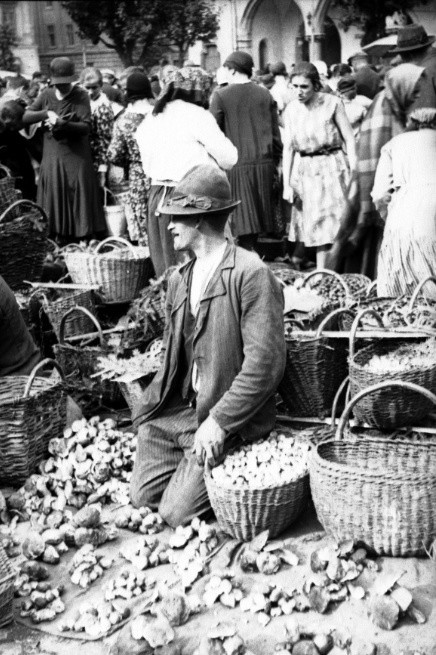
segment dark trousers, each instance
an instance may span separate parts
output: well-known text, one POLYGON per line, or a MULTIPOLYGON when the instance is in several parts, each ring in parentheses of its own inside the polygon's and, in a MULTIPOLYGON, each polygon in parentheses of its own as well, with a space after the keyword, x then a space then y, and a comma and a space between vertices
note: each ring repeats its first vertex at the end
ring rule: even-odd
POLYGON ((148 209, 147 230, 150 255, 155 272, 156 277, 160 277, 168 267, 173 266, 181 262, 180 256, 175 252, 173 244, 173 239, 168 230, 171 216, 161 214, 158 210, 160 203, 172 192, 172 188, 156 185, 152 185, 150 191, 148 201, 148 209))
POLYGON ((198 465, 193 451, 194 437, 198 424, 195 410, 179 397, 175 397, 163 410, 159 416, 141 425, 138 430, 138 441, 130 491, 132 504, 137 508, 146 505, 159 512, 163 519, 172 527, 188 523, 196 516, 200 516, 211 510, 203 476, 203 467, 198 465))

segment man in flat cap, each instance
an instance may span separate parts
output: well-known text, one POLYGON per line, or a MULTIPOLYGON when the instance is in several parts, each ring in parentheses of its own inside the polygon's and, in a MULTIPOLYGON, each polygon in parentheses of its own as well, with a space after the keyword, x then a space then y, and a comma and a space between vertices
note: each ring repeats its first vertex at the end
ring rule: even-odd
POLYGON ((391 51, 391 55, 399 54, 405 63, 411 63, 424 68, 423 74, 419 80, 415 92, 416 98, 413 104, 408 111, 409 114, 416 109, 421 108, 436 108, 436 50, 433 45, 436 37, 427 34, 423 26, 417 24, 413 24, 404 27, 398 31, 397 38, 397 45, 395 49, 391 51))
POLYGON ((229 178, 233 195, 242 200, 232 216, 232 231, 240 246, 250 250, 254 248, 259 233, 271 233, 275 231, 273 191, 275 171, 281 159, 282 145, 278 123, 277 106, 270 92, 251 81, 253 66, 253 58, 248 53, 237 51, 228 56, 223 65, 228 69, 228 86, 216 90, 211 100, 210 110, 224 133, 236 147, 238 151, 238 162, 229 173, 229 178))
POLYGON ((169 227, 176 251, 192 250, 194 258, 174 272, 169 281, 166 310, 167 318, 164 338, 162 367, 134 410, 134 421, 138 429, 138 443, 131 484, 131 501, 137 507, 145 505, 157 510, 171 527, 187 523, 211 510, 204 480, 204 467, 217 465, 230 444, 255 440, 270 433, 275 421, 275 392, 283 376, 286 349, 284 339, 282 290, 272 272, 257 256, 225 241, 224 229, 230 213, 240 202, 231 199, 230 185, 224 172, 214 165, 199 165, 190 170, 179 183, 160 212, 171 216, 169 227))

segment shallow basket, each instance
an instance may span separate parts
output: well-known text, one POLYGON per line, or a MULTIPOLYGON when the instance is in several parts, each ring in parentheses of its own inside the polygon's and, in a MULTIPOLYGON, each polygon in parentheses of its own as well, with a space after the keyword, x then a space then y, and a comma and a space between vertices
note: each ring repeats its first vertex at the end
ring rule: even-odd
POLYGON ((348 345, 345 339, 330 339, 323 335, 323 330, 330 321, 336 318, 347 309, 337 309, 332 312, 322 321, 313 337, 300 332, 286 337, 286 345, 287 349, 285 373, 279 386, 278 391, 291 415, 305 417, 324 417, 330 413, 337 390, 348 373, 347 359, 348 355, 348 345))
POLYGON ((432 403, 436 404, 436 396, 428 391, 410 383, 391 381, 369 387, 353 398, 344 411, 335 437, 321 441, 310 455, 310 484, 314 503, 318 517, 327 532, 339 542, 350 539, 361 543, 378 554, 398 557, 422 555, 429 549, 436 532, 436 440, 416 433, 410 438, 383 434, 372 436, 348 433, 344 438, 344 430, 352 409, 364 398, 388 387, 401 386, 425 395, 432 403))
POLYGON ((87 286, 96 286, 100 288, 99 294, 103 302, 110 303, 119 303, 128 302, 136 298, 151 277, 152 267, 148 248, 135 246, 120 237, 109 237, 98 244, 93 252, 85 252, 81 246, 75 245, 64 250, 65 262, 72 279, 75 283, 87 286), (100 249, 110 245, 114 248, 111 252, 102 253, 100 249), (116 247, 115 244, 123 247, 116 247))
POLYGON ((66 409, 67 397, 63 381, 45 377, 37 377, 37 372, 48 363, 56 367, 63 377, 63 371, 54 360, 45 359, 35 366, 30 376, 8 376, 0 377, 0 483, 5 484, 18 485, 23 484, 46 454, 49 439, 62 436, 66 421, 66 409))
POLYGON ((13 568, 8 558, 2 545, 0 543, 0 629, 1 629, 8 625, 13 619, 14 581, 16 577, 16 573, 13 568))
MULTIPOLYGON (((352 398, 366 388, 379 383, 393 379, 413 383, 436 394, 436 366, 430 362, 425 366, 404 368, 404 371, 389 372, 375 372, 368 369, 365 365, 374 355, 383 355, 398 349, 398 343, 388 343, 381 341, 355 352, 355 336, 360 320, 365 313, 370 313, 379 320, 382 327, 381 318, 372 310, 364 310, 356 316, 350 335, 350 355, 349 364, 350 392, 352 398)), ((354 413, 357 420, 375 427, 388 430, 403 426, 415 424, 427 415, 431 409, 431 403, 425 396, 417 394, 406 387, 396 386, 392 388, 383 388, 364 398, 355 408, 354 413)))
POLYGON ((33 202, 28 200, 19 200, 11 205, 0 217, 0 273, 10 287, 14 290, 23 289, 25 280, 36 281, 41 278, 44 261, 48 249, 47 232, 47 217, 43 209, 33 202), (16 216, 15 211, 26 206, 31 209, 14 220, 9 220, 10 216, 16 216))
POLYGON ((217 484, 211 475, 210 470, 205 471, 205 483, 211 505, 221 529, 226 533, 239 540, 248 541, 264 530, 269 530, 270 538, 273 538, 281 533, 295 521, 306 506, 309 495, 309 476, 305 475, 295 481, 279 487, 256 490, 225 488, 217 484))
POLYGON ((111 380, 100 378, 97 374, 97 361, 99 356, 108 352, 109 348, 105 340, 99 322, 85 307, 76 306, 66 311, 61 320, 59 330, 59 343, 53 347, 57 358, 65 372, 65 379, 68 390, 76 398, 82 394, 86 395, 88 404, 97 401, 104 406, 117 407, 124 404, 124 399, 117 383, 111 380), (88 337, 82 341, 75 341, 75 345, 65 342, 65 336, 64 331, 67 319, 72 314, 77 312, 85 314, 96 328, 99 341, 99 346, 90 346, 88 337))

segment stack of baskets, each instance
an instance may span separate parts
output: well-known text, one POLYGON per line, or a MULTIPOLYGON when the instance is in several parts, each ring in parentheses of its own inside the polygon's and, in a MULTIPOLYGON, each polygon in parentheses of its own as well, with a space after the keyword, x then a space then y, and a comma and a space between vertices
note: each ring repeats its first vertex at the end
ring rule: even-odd
POLYGON ((0 629, 1 629, 8 625, 13 619, 14 580, 17 576, 2 545, 0 543, 0 629))
POLYGON ((396 389, 422 395, 435 406, 436 396, 428 391, 412 383, 399 381, 386 381, 366 388, 355 396, 347 406, 341 418, 335 438, 323 439, 313 451, 310 462, 310 483, 313 499, 318 517, 327 532, 340 542, 349 539, 362 543, 369 549, 381 555, 400 556, 422 555, 429 549, 436 532, 436 441, 420 433, 404 436, 368 433, 360 429, 356 432, 344 431, 352 409, 356 413, 357 406, 369 396, 396 389))
POLYGON ((65 262, 72 279, 75 283, 87 286, 98 286, 99 294, 103 303, 126 303, 137 297, 152 275, 152 267, 148 248, 133 246, 126 240, 118 237, 109 237, 98 244, 94 251, 87 251, 81 245, 69 246, 64 253, 65 262), (101 251, 108 247, 113 248, 108 252, 101 251))
POLYGON ((23 484, 46 454, 48 443, 50 439, 62 436, 66 420, 66 393, 63 381, 52 377, 37 377, 38 371, 49 363, 59 370, 63 378, 63 371, 55 361, 45 359, 36 365, 30 376, 8 376, 0 377, 0 480, 2 484, 18 485, 23 484))
POLYGON ((0 216, 0 273, 11 288, 15 291, 23 288, 25 280, 36 281, 41 278, 44 260, 48 249, 47 232, 47 217, 42 208, 28 200, 19 200, 10 205, 0 216), (19 209, 20 214, 16 219, 16 213, 19 209), (26 207, 29 211, 20 212, 26 207))

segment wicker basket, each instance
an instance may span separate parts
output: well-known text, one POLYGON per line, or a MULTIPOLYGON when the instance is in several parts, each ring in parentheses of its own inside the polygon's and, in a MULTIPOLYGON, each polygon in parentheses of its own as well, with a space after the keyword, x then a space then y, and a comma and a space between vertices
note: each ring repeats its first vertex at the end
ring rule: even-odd
POLYGON ((363 435, 343 436, 345 425, 354 406, 367 396, 395 386, 403 388, 408 387, 416 397, 418 392, 425 395, 430 402, 436 404, 436 396, 416 385, 404 382, 392 381, 369 387, 353 398, 344 411, 335 438, 327 439, 317 445, 310 458, 310 483, 313 499, 318 517, 327 532, 340 542, 349 539, 362 543, 380 555, 401 556, 421 555, 429 548, 436 532, 436 441, 416 434, 412 439, 381 435, 369 437, 363 435))
POLYGON ((270 538, 274 538, 286 529, 295 521, 306 506, 309 496, 309 478, 307 474, 294 481, 278 487, 258 490, 248 489, 226 488, 217 484, 211 474, 210 470, 206 467, 205 474, 205 483, 211 505, 221 529, 226 533, 239 540, 248 541, 261 532, 268 529, 270 538))
MULTIPOLYGON (((430 362, 426 365, 414 368, 410 367, 400 372, 381 372, 369 370, 365 365, 374 355, 383 355, 395 351, 398 347, 398 341, 386 343, 382 341, 355 352, 355 336, 360 320, 365 313, 370 313, 379 320, 382 327, 381 319, 374 310, 367 309, 360 312, 355 319, 350 335, 350 349, 349 370, 351 399, 366 388, 379 383, 393 379, 414 383, 436 394, 436 366, 430 362)), ((355 408, 355 416, 357 420, 375 427, 388 430, 403 426, 414 424, 428 414, 431 408, 431 404, 427 398, 412 391, 405 387, 397 386, 393 389, 383 387, 377 392, 365 397, 355 408)))
POLYGON ((132 246, 128 241, 119 237, 109 237, 98 244, 94 252, 85 252, 83 248, 76 248, 74 252, 68 248, 64 253, 65 261, 71 277, 75 283, 87 286, 98 286, 101 290, 99 294, 104 303, 121 303, 131 301, 139 294, 150 278, 152 273, 152 267, 148 248, 132 246), (102 253, 100 249, 110 245, 114 248, 111 252, 102 253))
POLYGON ((322 334, 326 324, 348 309, 337 309, 332 312, 322 321, 313 337, 300 332, 286 337, 287 357, 285 372, 278 391, 290 413, 295 416, 308 417, 324 417, 330 413, 333 401, 337 390, 348 373, 347 359, 348 355, 348 345, 345 339, 330 339, 322 334))
MULTIPOLYGON (((379 314, 385 327, 398 327, 407 325, 407 316, 401 310, 401 303, 405 302, 404 297, 393 298, 389 297, 376 297, 363 300, 354 306, 350 308, 350 313, 342 315, 339 319, 339 326, 342 331, 350 331, 354 320, 358 312, 364 309, 373 309, 379 314)), ((361 329, 373 329, 373 324, 368 320, 362 322, 361 329)))
MULTIPOLYGON (((49 288, 41 289, 37 289, 36 294, 52 326, 58 340, 60 339, 60 325, 62 317, 68 309, 78 306, 86 308, 91 314, 95 316, 95 308, 93 294, 92 290, 84 288, 82 289, 72 289, 67 285, 62 284, 62 279, 57 283, 52 283, 49 288)), ((74 312, 68 316, 65 322, 64 333, 65 338, 82 334, 92 331, 94 327, 93 323, 86 314, 79 312, 74 312)))
MULTIPOLYGON (((15 183, 10 171, 6 166, 0 164, 0 214, 6 211, 18 198, 18 193, 15 187, 15 183)), ((15 209, 10 214, 10 218, 15 218, 17 214, 15 209)))
POLYGON ((408 307, 407 318, 408 322, 413 326, 436 328, 436 299, 423 297, 420 294, 424 286, 429 282, 436 284, 436 276, 428 276, 419 283, 411 297, 408 307))
POLYGON ((35 366, 30 376, 10 376, 0 377, 0 483, 5 484, 18 485, 23 483, 46 454, 49 439, 62 436, 66 421, 66 394, 63 382, 52 378, 36 377, 37 372, 48 363, 56 367, 63 376, 62 370, 54 360, 45 359, 35 366))
POLYGON ((8 625, 13 619, 14 582, 17 574, 14 570, 8 558, 2 545, 0 543, 0 629, 1 629, 8 625))
POLYGON ((293 285, 296 280, 301 280, 305 277, 303 273, 292 268, 288 265, 282 262, 269 262, 268 265, 272 272, 279 281, 286 285, 293 285))
POLYGON ((360 274, 354 274, 350 273, 340 275, 346 284, 350 294, 354 299, 359 300, 367 297, 368 290, 371 284, 370 278, 364 275, 360 274))
POLYGON ((67 310, 61 320, 59 328, 59 343, 53 347, 57 357, 64 370, 67 388, 74 397, 85 396, 83 403, 90 405, 97 402, 101 405, 110 407, 122 405, 124 401, 121 392, 117 383, 110 380, 102 380, 97 374, 97 359, 99 355, 108 353, 108 347, 106 343, 98 320, 84 307, 77 306, 67 310), (89 346, 89 338, 74 345, 65 343, 65 327, 68 317, 75 312, 81 312, 85 314, 97 329, 99 346, 89 346))
POLYGON ((36 281, 41 278, 44 260, 48 249, 48 243, 46 238, 47 230, 47 218, 43 209, 31 201, 27 200, 19 200, 11 205, 0 217, 0 273, 13 290, 18 290, 24 287, 24 280, 36 281), (30 207, 31 210, 17 218, 9 221, 12 211, 25 206, 30 207), (39 220, 42 216, 44 221, 39 220))
POLYGON ((307 285, 310 280, 312 280, 311 288, 316 291, 319 295, 324 297, 333 307, 342 306, 347 306, 353 302, 354 298, 343 276, 340 275, 329 269, 317 269, 304 276, 303 287, 307 285))

